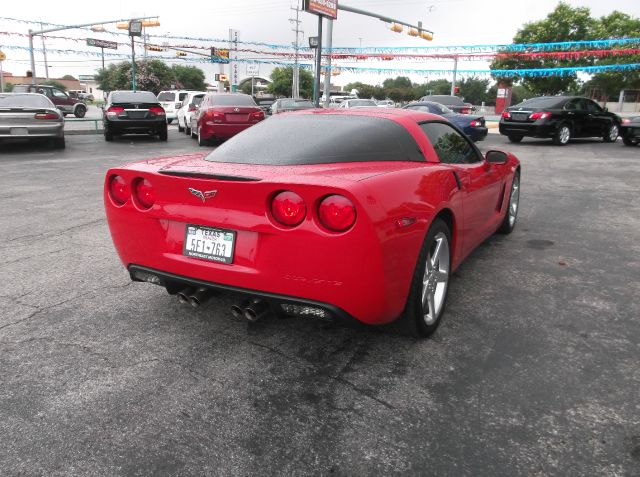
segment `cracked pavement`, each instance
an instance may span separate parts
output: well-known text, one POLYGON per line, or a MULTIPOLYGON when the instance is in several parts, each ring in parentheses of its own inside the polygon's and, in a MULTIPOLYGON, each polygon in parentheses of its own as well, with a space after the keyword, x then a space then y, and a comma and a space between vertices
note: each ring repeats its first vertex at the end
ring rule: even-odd
POLYGON ((514 235, 493 237, 472 254, 452 279, 446 316, 438 332, 428 341, 415 341, 365 327, 348 327, 294 319, 270 319, 251 326, 234 318, 228 310, 232 299, 222 298, 194 311, 151 284, 131 283, 111 244, 102 206, 102 180, 107 168, 133 160, 203 150, 172 127, 167 144, 145 139, 121 140, 106 145, 101 136, 70 136, 63 152, 22 144, 2 145, 0 152, 0 268, 4 281, 0 296, 0 467, 2 475, 347 475, 430 474, 448 476, 581 475, 640 476, 640 286, 640 149, 583 140, 562 148, 534 139, 513 146, 499 135, 490 135, 480 148, 502 148, 513 151, 523 162, 520 218, 514 235))

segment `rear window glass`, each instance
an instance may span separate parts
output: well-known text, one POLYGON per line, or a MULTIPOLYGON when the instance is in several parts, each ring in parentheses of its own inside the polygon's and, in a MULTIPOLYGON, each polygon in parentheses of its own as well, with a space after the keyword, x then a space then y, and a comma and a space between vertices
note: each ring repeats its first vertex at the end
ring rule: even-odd
POLYGON ((437 103, 424 103, 422 104, 418 104, 410 105, 406 106, 406 109, 418 110, 440 115, 453 113, 452 111, 445 106, 437 103))
POLYGON ((375 117, 336 115, 313 115, 277 115, 254 126, 221 145, 208 156, 205 160, 216 162, 269 165, 291 165, 359 162, 401 161, 425 162, 425 160, 415 140, 403 126, 389 119, 375 117))
POLYGON ((120 92, 113 92, 111 98, 112 102, 147 103, 157 103, 158 101, 153 93, 145 91, 132 92, 126 91, 120 92))
POLYGON ((35 94, 8 94, 4 95, 0 95, 0 108, 54 108, 54 106, 49 99, 44 96, 35 94))
POLYGON ((185 92, 183 93, 179 93, 179 101, 183 101, 188 94, 189 93, 185 92))
POLYGON ((534 107, 546 108, 561 107, 565 101, 566 103, 567 98, 551 97, 539 97, 524 101, 517 106, 522 107, 534 107))
POLYGON ((280 106, 284 108, 313 108, 313 104, 309 101, 305 100, 285 99, 280 102, 280 106))
POLYGON ((160 101, 175 101, 175 93, 171 92, 160 92, 157 98, 160 101))
POLYGON ((197 105, 201 104, 204 98, 204 95, 196 95, 198 96, 194 96, 192 100, 192 104, 197 105))
POLYGON ((447 105, 464 105, 464 103, 459 97, 453 96, 442 95, 438 96, 434 96, 426 97, 425 100, 429 101, 433 101, 439 103, 447 105))
POLYGON ((372 100, 349 100, 349 106, 354 107, 360 107, 377 106, 376 102, 372 100))
POLYGON ((239 94, 220 94, 212 96, 212 105, 217 106, 257 106, 251 96, 247 95, 239 94))

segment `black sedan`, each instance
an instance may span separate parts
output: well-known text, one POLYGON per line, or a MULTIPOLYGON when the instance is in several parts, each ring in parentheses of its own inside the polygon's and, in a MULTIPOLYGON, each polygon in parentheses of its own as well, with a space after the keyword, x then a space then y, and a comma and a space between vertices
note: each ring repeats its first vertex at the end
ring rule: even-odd
POLYGON ((166 112, 152 92, 144 91, 113 91, 109 95, 103 109, 103 116, 104 136, 106 141, 112 141, 115 136, 127 134, 147 134, 158 136, 160 140, 166 141, 168 136, 167 127, 166 112))
POLYGON ((464 102, 462 98, 456 96, 448 95, 428 95, 420 98, 419 102, 433 102, 438 103, 445 106, 451 110, 456 113, 465 114, 471 114, 475 110, 474 106, 470 103, 464 102))
POLYGON ((511 142, 519 142, 525 137, 552 138, 556 145, 565 145, 573 138, 601 137, 605 142, 614 142, 618 137, 621 121, 618 116, 602 108, 596 103, 588 98, 571 96, 544 96, 527 100, 504 111, 500 120, 499 127, 500 133, 507 136, 511 142))
POLYGON ((450 109, 443 105, 435 102, 425 101, 421 101, 408 104, 402 109, 408 109, 419 110, 439 115, 443 117, 460 128, 472 141, 481 141, 486 138, 488 131, 486 126, 484 117, 465 114, 456 113, 450 109))
POLYGON ((640 116, 629 118, 624 118, 621 125, 620 129, 620 133, 624 144, 628 146, 637 146, 640 142, 640 116))

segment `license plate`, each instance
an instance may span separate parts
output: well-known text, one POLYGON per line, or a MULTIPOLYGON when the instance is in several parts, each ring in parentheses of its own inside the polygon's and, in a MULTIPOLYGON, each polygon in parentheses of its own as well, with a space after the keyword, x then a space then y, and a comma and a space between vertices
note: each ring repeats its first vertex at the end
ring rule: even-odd
POLYGON ((183 250, 183 254, 186 256, 224 263, 231 264, 233 260, 236 232, 227 230, 195 225, 187 225, 183 250))
POLYGON ((512 119, 516 121, 526 121, 528 118, 529 114, 527 113, 512 113, 512 119))
POLYGON ((19 135, 23 136, 24 135, 28 135, 28 128, 11 128, 10 130, 10 134, 13 135, 19 135))

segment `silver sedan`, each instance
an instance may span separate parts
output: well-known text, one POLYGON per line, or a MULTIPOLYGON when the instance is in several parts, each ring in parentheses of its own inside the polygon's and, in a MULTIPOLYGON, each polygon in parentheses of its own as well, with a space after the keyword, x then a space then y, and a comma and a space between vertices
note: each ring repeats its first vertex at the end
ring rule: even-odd
POLYGON ((0 139, 14 138, 29 139, 39 139, 48 138, 54 148, 65 148, 63 115, 47 97, 41 94, 31 93, 0 93, 0 139))

